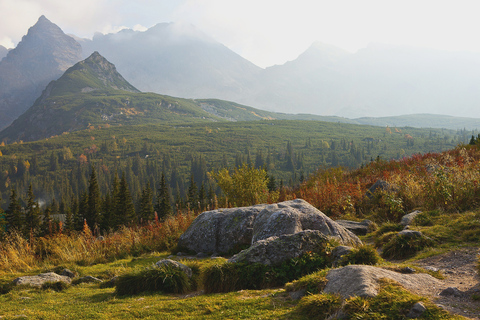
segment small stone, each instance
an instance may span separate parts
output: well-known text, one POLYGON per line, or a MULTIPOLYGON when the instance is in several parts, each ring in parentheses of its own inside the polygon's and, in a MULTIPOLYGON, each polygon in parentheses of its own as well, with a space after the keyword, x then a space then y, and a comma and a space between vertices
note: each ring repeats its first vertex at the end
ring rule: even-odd
POLYGON ((408 318, 417 318, 421 316, 427 310, 425 306, 424 306, 422 302, 418 302, 414 304, 407 315, 408 318))
POLYGON ((304 289, 301 290, 289 292, 289 295, 292 300, 299 300, 306 295, 306 290, 304 289))
POLYGON ((422 268, 426 269, 424 270, 436 272, 440 270, 439 269, 435 267, 430 266, 426 266, 422 268))
POLYGON ((74 278, 75 276, 75 275, 71 270, 67 269, 63 269, 60 274, 60 275, 69 277, 70 278, 74 278))
POLYGON ((411 274, 416 272, 416 270, 410 267, 405 267, 401 269, 401 271, 402 273, 411 274))
POLYGON ((184 253, 183 252, 179 252, 175 255, 180 256, 184 256, 184 253))
POLYGON ((198 252, 196 255, 197 258, 204 258, 208 256, 206 253, 202 252, 198 252))
POLYGON ((168 259, 164 259, 155 263, 155 265, 156 267, 167 266, 174 268, 175 268, 182 270, 190 279, 192 276, 192 269, 187 266, 177 261, 172 260, 168 259))
POLYGON ((77 284, 84 283, 100 283, 104 281, 100 279, 89 275, 80 278, 75 281, 77 284))
POLYGON ((406 226, 410 225, 415 218, 417 216, 422 212, 418 210, 417 210, 403 216, 400 223, 402 226, 406 226))
POLYGON ((449 287, 445 289, 438 295, 445 296, 450 296, 459 297, 463 295, 463 292, 458 289, 459 288, 453 287, 449 287))

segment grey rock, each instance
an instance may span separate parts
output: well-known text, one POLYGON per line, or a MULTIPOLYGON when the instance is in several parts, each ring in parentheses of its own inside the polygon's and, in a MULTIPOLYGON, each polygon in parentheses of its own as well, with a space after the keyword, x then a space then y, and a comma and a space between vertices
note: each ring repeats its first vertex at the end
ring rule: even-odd
POLYGON ((65 276, 59 275, 53 272, 48 272, 50 273, 45 273, 34 276, 25 276, 17 278, 13 280, 13 284, 18 285, 29 285, 35 287, 41 287, 44 283, 49 282, 56 282, 61 281, 69 284, 71 283, 71 279, 69 277, 65 276))
POLYGON ((409 230, 403 230, 398 233, 397 232, 397 236, 403 236, 409 238, 421 238, 425 236, 419 231, 409 230))
POLYGON ((254 222, 252 244, 260 240, 266 239, 273 236, 278 236, 295 233, 306 230, 317 230, 327 236, 333 236, 339 239, 342 244, 355 246, 361 244, 360 239, 350 231, 341 226, 304 200, 300 199, 287 201, 267 206, 259 213, 254 222))
POLYGON ((263 204, 255 206, 216 210, 204 212, 198 216, 184 234, 182 234, 178 242, 179 247, 197 252, 210 253, 226 253, 232 250, 247 247, 256 242, 270 237, 291 234, 306 230, 318 230, 328 236, 333 236, 340 239, 341 243, 355 246, 362 244, 358 237, 335 222, 304 200, 298 199, 270 205, 263 204))
POLYGON ((423 212, 421 211, 417 210, 403 216, 401 219, 400 223, 402 226, 406 226, 410 225, 415 218, 417 216, 421 213, 423 212))
POLYGON ((72 270, 67 269, 63 269, 60 274, 60 275, 69 277, 70 278, 74 278, 75 276, 74 272, 70 271, 72 270))
POLYGON ((155 266, 158 267, 167 266, 180 269, 181 270, 190 278, 192 277, 192 269, 187 266, 177 261, 172 260, 168 259, 164 259, 155 263, 155 266))
POLYGON ((392 186, 387 182, 383 180, 378 180, 367 190, 366 195, 368 198, 372 199, 376 191, 377 192, 379 190, 386 191, 392 189, 392 186))
POLYGON ((100 283, 104 281, 100 279, 89 275, 87 276, 81 277, 77 279, 74 281, 76 284, 85 283, 100 283))
POLYGON ((353 248, 349 246, 338 246, 333 249, 331 254, 333 266, 337 266, 340 265, 343 256, 348 254, 352 252, 353 250, 353 248))
POLYGON ((422 302, 418 302, 414 304, 407 315, 408 318, 417 318, 421 316, 427 310, 423 303, 422 302))
POLYGON ((449 287, 443 290, 438 294, 441 296, 448 296, 461 297, 463 294, 464 293, 457 288, 455 287, 449 287))
POLYGON ((401 271, 402 273, 411 274, 416 272, 416 270, 410 267, 405 267, 401 269, 401 271))
POLYGON ((319 231, 315 230, 306 230, 294 234, 284 235, 277 237, 272 237, 258 241, 249 248, 244 250, 230 258, 228 261, 235 263, 240 262, 255 263, 259 263, 267 265, 278 265, 287 260, 298 257, 309 251, 316 252, 325 250, 325 246, 329 241, 331 239, 319 231))
POLYGON ((365 235, 376 230, 376 225, 371 221, 367 219, 360 222, 353 221, 347 220, 336 220, 335 222, 346 229, 350 231, 356 235, 365 235))
POLYGON ((306 295, 306 290, 304 289, 301 290, 289 292, 289 295, 292 300, 299 300, 306 295))
POLYGON ((426 266, 422 268, 429 271, 431 271, 435 272, 439 271, 439 269, 435 267, 431 266, 426 266))
POLYGON ((440 287, 443 282, 427 274, 422 273, 410 274, 404 274, 376 267, 365 265, 350 265, 341 268, 330 270, 326 277, 327 283, 324 289, 324 293, 331 293, 340 294, 344 299, 355 296, 368 297, 373 297, 378 294, 379 280, 383 278, 387 278, 396 281, 408 290, 416 291, 428 287, 440 287))
POLYGON ((178 243, 178 247, 198 252, 211 253, 216 252, 221 253, 225 253, 241 246, 249 246, 251 242, 255 217, 264 209, 266 205, 257 205, 257 206, 226 209, 220 209, 204 212, 197 217, 190 226, 185 233, 180 236, 178 243))

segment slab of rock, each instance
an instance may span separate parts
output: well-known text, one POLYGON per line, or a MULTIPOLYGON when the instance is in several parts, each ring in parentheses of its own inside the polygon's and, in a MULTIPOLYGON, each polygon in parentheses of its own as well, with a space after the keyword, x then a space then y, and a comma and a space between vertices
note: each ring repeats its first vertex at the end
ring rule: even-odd
POLYGON ((76 284, 85 283, 100 283, 104 281, 100 279, 89 275, 87 276, 81 277, 77 279, 74 281, 76 284))
POLYGON ((291 234, 306 230, 318 230, 328 236, 333 236, 340 239, 341 243, 354 246, 362 244, 357 236, 335 222, 304 200, 298 199, 270 205, 263 204, 255 206, 216 210, 204 212, 198 216, 184 234, 180 236, 178 243, 180 249, 184 248, 196 252, 201 252, 206 254, 223 253, 249 246, 256 242, 270 237, 291 234))
POLYGON ((372 199, 374 194, 378 190, 386 191, 392 189, 392 186, 387 182, 383 180, 378 180, 367 190, 366 195, 368 198, 372 199))
POLYGON ((279 237, 272 237, 258 241, 249 248, 244 250, 230 258, 228 261, 235 263, 239 262, 254 263, 259 263, 267 265, 278 265, 287 260, 298 257, 309 251, 315 252, 324 251, 327 244, 331 238, 316 230, 307 230, 293 234, 283 235, 279 237))
POLYGON ((383 278, 387 278, 397 282, 409 291, 420 292, 427 289, 431 291, 442 286, 442 282, 430 275, 422 273, 408 274, 404 274, 376 267, 364 265, 350 265, 338 269, 334 269, 328 272, 326 278, 328 282, 324 289, 324 293, 332 293, 339 294, 345 299, 353 296, 368 297, 373 297, 377 295, 379 290, 379 280, 383 278))
POLYGON ((376 230, 376 225, 370 220, 367 219, 360 222, 353 221, 347 220, 336 220, 335 222, 356 235, 365 235, 376 230))
POLYGON ((211 253, 226 253, 233 249, 251 245, 253 230, 253 225, 255 218, 267 205, 258 205, 256 206, 214 210, 204 212, 197 217, 190 226, 185 233, 181 235, 178 242, 178 246, 196 252, 211 253))
POLYGON ((65 276, 59 275, 53 272, 48 272, 50 273, 45 273, 34 276, 24 276, 17 278, 13 280, 13 284, 18 285, 29 285, 35 287, 41 287, 44 283, 49 282, 56 282, 61 281, 69 284, 71 283, 71 279, 69 277, 65 276))
POLYGON ((317 230, 327 236, 332 236, 338 238, 342 244, 356 246, 361 244, 360 239, 350 231, 341 226, 304 200, 300 199, 287 201, 266 206, 256 217, 253 227, 253 232, 252 245, 260 240, 266 239, 273 236, 278 236, 297 233, 306 230, 317 230))
POLYGON ((192 277, 192 272, 191 268, 177 261, 176 261, 169 259, 164 259, 155 263, 156 268, 157 267, 168 266, 173 268, 177 268, 181 270, 190 278, 192 277))
POLYGON ((405 215, 401 218, 400 225, 405 226, 403 227, 410 225, 416 216, 418 216, 423 211, 416 210, 412 212, 405 215))

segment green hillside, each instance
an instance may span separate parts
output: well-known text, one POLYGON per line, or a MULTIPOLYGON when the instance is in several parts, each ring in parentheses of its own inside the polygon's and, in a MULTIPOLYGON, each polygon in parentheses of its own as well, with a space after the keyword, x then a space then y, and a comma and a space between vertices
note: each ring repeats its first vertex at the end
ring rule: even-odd
POLYGON ((3 199, 8 199, 11 187, 16 188, 19 195, 24 195, 30 182, 38 196, 48 200, 77 195, 86 188, 91 164, 96 167, 103 193, 107 191, 115 171, 125 172, 134 198, 145 183, 149 182, 154 190, 158 188, 158 180, 164 170, 174 195, 184 196, 191 173, 195 174, 195 180, 199 188, 202 182, 209 184, 205 173, 215 168, 230 167, 246 162, 259 166, 265 166, 271 175, 275 177, 278 186, 283 179, 284 186, 295 184, 320 167, 343 166, 355 168, 379 157, 383 159, 396 159, 413 154, 447 150, 470 139, 472 132, 402 128, 389 133, 385 128, 326 122, 304 121, 270 120, 270 121, 189 123, 165 125, 129 125, 105 127, 96 127, 35 142, 10 144, 0 147, 0 173, 4 183, 0 185, 0 190, 3 199))

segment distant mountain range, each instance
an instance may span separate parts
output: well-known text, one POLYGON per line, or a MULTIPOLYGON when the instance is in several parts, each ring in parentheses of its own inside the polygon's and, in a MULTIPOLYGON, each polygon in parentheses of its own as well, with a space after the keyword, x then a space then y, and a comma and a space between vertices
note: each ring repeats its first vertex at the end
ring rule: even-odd
POLYGON ((65 35, 60 28, 42 16, 34 26, 30 28, 16 48, 9 51, 6 57, 0 61, 0 129, 6 126, 28 109, 41 94, 49 82, 61 76, 66 69, 81 59, 81 46, 72 37, 65 35))
MULTIPOLYGON (((74 94, 57 88, 66 81, 50 85, 46 92, 52 90, 45 99, 45 94, 35 102, 50 81, 58 79, 69 67, 96 51, 113 64, 128 81, 128 85, 144 91, 167 95, 181 97, 185 99, 168 98, 195 106, 194 117, 209 118, 216 120, 291 119, 307 119, 351 123, 398 126, 443 127, 455 129, 480 129, 480 107, 480 54, 448 52, 382 45, 372 45, 354 54, 320 43, 315 43, 294 61, 264 69, 258 67, 190 25, 171 23, 159 24, 143 32, 125 29, 115 34, 96 34, 92 40, 73 38, 64 34, 60 28, 42 16, 17 46, 0 63, 0 129, 4 128, 35 103, 38 112, 40 103, 57 96, 51 93, 56 90, 64 96, 74 94), (450 114, 458 117, 434 115, 432 114, 450 114), (259 109, 281 112, 275 113, 259 109)), ((94 95, 106 89, 91 85, 96 91, 80 93, 94 95)), ((52 130, 43 128, 38 136, 47 136, 53 134, 52 130)), ((26 138, 29 134, 17 132, 11 139, 26 138)), ((73 128, 80 128, 86 124, 79 122, 73 128)), ((83 84, 83 89, 91 86, 83 84)))

